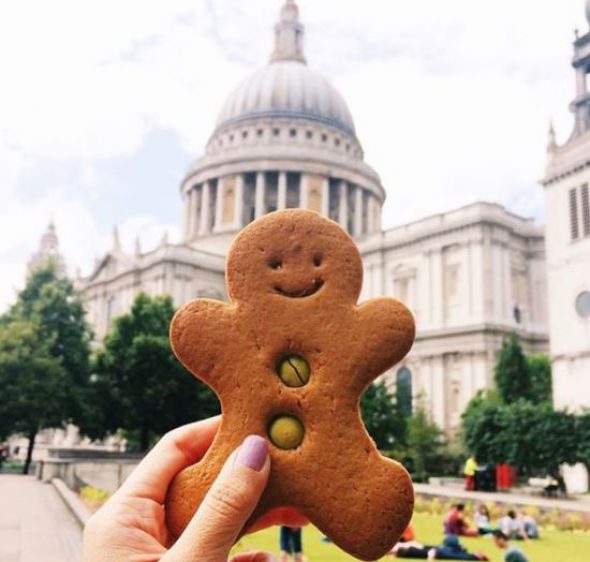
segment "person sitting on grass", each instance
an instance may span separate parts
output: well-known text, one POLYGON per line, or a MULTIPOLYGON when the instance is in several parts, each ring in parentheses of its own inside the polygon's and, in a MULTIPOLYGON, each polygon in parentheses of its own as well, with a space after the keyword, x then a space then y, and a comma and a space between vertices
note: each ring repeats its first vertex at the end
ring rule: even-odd
POLYGON ((416 541, 404 542, 400 542, 396 544, 390 553, 395 558, 438 560, 490 560, 484 553, 470 553, 461 545, 457 536, 450 535, 445 538, 442 545, 438 546, 424 545, 416 541))
POLYGON ((499 530, 494 530, 493 535, 494 541, 497 547, 506 551, 504 555, 504 562, 528 562, 528 559, 525 555, 523 551, 516 547, 509 544, 509 537, 499 530))
POLYGON ((527 540, 528 538, 523 521, 516 516, 516 512, 513 510, 509 510, 506 515, 501 518, 498 522, 498 530, 500 531, 510 539, 519 540, 527 540))
POLYGON ((470 529, 464 517, 464 504, 460 503, 452 507, 445 517, 443 524, 445 535, 465 536, 474 537, 480 536, 478 530, 474 529, 470 529))
POLYGON ((519 523, 525 534, 528 539, 539 539, 540 537, 538 526, 536 520, 530 515, 523 512, 519 512, 517 516, 519 523))
POLYGON ((474 518, 478 529, 478 533, 482 535, 491 534, 492 530, 490 522, 490 514, 488 509, 485 504, 480 504, 475 514, 474 518))

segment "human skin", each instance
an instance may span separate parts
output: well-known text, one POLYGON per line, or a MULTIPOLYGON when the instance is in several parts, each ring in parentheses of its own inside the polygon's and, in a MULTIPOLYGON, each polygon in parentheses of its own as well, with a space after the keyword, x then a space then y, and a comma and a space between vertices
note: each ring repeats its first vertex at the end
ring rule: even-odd
MULTIPOLYGON (((248 437, 229 458, 200 508, 196 513, 185 531, 173 545, 169 545, 170 535, 165 522, 164 500, 172 479, 182 470, 200 460, 208 449, 219 427, 220 418, 216 417, 179 428, 165 435, 138 466, 121 487, 89 521, 84 531, 83 562, 116 562, 120 561, 157 562, 226 562, 232 547, 258 502, 267 482, 270 470, 267 442, 256 436, 248 437)), ((306 520, 294 510, 277 510, 256 523, 251 531, 278 524, 295 525, 305 524, 306 520)), ((270 553, 254 552, 234 556, 231 562, 262 562, 276 560, 270 553)))

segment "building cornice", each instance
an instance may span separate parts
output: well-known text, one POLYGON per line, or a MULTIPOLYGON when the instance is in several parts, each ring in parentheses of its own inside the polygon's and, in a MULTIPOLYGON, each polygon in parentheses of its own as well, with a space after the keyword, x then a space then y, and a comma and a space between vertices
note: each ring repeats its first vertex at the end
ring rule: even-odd
POLYGON ((548 187, 566 178, 577 174, 587 169, 590 165, 590 152, 588 148, 590 144, 590 130, 585 133, 572 138, 564 145, 555 149, 550 158, 545 176, 540 182, 544 187, 548 187))
POLYGON ((519 326, 490 323, 477 323, 475 324, 469 324, 457 327, 448 327, 432 330, 417 330, 415 342, 422 342, 436 340, 442 340, 466 336, 483 335, 504 336, 515 333, 524 341, 528 343, 533 343, 544 344, 549 342, 549 333, 529 331, 519 326))
POLYGON ((78 281, 79 290, 84 291, 105 284, 110 284, 130 275, 140 275, 152 268, 169 264, 190 266, 216 273, 225 274, 225 257, 215 254, 195 249, 189 246, 180 244, 161 247, 156 249, 137 258, 133 265, 122 270, 106 278, 96 278, 98 270, 89 277, 78 281))
POLYGON ((194 186, 227 174, 263 171, 291 171, 317 173, 325 173, 337 178, 340 170, 351 174, 356 183, 373 192, 382 202, 386 195, 378 175, 370 166, 361 161, 357 161, 341 156, 329 151, 322 151, 301 147, 289 147, 294 150, 285 151, 285 146, 255 147, 236 149, 235 155, 228 151, 221 157, 205 156, 191 169, 181 184, 181 192, 188 190, 194 186))
POLYGON ((520 238, 528 242, 533 241, 543 243, 545 238, 544 227, 535 223, 529 219, 524 219, 508 211, 497 204, 485 203, 476 203, 447 213, 435 215, 382 232, 380 236, 375 236, 360 241, 359 245, 362 254, 414 246, 429 240, 446 236, 477 227, 491 227, 500 228, 512 236, 520 238), (471 213, 465 216, 465 212, 471 211, 471 213))
POLYGON ((551 362, 560 361, 572 361, 584 359, 590 359, 590 350, 587 350, 579 352, 569 353, 551 355, 551 362))
POLYGON ((237 126, 252 125, 256 125, 260 120, 281 119, 295 120, 305 122, 309 122, 330 127, 342 134, 348 135, 353 139, 358 142, 355 131, 340 121, 336 119, 320 115, 314 115, 308 112, 303 112, 291 110, 280 110, 275 109, 263 111, 252 111, 247 114, 227 120, 220 124, 215 130, 212 138, 228 131, 237 126))

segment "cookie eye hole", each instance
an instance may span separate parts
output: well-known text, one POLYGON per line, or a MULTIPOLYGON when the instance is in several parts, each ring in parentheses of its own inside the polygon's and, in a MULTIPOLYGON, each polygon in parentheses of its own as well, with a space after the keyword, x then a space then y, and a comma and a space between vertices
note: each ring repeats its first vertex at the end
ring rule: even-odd
POLYGON ((315 256, 314 254, 313 260, 314 266, 317 267, 321 266, 322 262, 322 256, 318 254, 316 254, 315 256))
POLYGON ((282 261, 278 258, 273 258, 268 264, 270 268, 276 270, 280 270, 282 267, 282 261))

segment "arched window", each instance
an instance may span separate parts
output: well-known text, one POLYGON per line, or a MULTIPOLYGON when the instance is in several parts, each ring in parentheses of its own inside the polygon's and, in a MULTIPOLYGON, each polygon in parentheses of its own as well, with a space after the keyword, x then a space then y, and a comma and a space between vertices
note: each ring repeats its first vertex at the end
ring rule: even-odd
POLYGON ((412 375, 410 370, 406 367, 402 367, 397 373, 396 382, 396 399, 399 413, 404 417, 411 417, 413 409, 412 404, 412 375))

